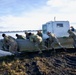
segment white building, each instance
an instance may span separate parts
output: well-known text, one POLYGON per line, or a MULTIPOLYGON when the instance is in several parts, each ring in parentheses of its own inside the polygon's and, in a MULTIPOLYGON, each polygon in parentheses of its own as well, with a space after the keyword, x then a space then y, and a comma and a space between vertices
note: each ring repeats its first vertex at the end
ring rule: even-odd
POLYGON ((70 35, 66 32, 70 29, 70 26, 69 21, 49 21, 51 22, 47 22, 47 23, 42 25, 43 36, 44 40, 46 38, 48 38, 47 34, 46 34, 48 31, 53 33, 58 37, 64 37, 70 35))

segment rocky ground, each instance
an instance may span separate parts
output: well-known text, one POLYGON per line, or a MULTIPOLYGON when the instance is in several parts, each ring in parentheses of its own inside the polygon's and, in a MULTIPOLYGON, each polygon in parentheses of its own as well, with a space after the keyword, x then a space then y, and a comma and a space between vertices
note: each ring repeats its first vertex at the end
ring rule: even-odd
POLYGON ((63 52, 65 51, 61 52, 46 51, 41 54, 35 53, 24 53, 16 56, 12 56, 2 57, 0 59, 0 75, 76 75, 76 52, 63 52))

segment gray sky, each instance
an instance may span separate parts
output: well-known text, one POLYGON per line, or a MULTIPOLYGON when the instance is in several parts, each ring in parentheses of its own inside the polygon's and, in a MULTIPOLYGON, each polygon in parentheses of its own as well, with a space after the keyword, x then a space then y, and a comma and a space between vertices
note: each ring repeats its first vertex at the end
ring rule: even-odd
POLYGON ((56 20, 64 21, 68 20, 70 23, 70 25, 73 25, 76 29, 76 9, 75 11, 76 7, 76 0, 0 0, 0 31, 3 30, 26 30, 31 29, 29 30, 34 29, 40 29, 42 28, 42 24, 46 23, 46 22, 54 20, 54 17, 56 17, 56 20))

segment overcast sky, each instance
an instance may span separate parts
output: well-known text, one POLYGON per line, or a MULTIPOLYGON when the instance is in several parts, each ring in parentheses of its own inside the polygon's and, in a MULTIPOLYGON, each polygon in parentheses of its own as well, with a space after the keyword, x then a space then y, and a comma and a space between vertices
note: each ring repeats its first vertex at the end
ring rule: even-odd
POLYGON ((36 29, 40 29, 42 28, 42 24, 43 24, 49 21, 53 21, 55 16, 56 18, 56 20, 64 21, 68 21, 67 20, 71 23, 69 24, 72 25, 76 28, 76 0, 0 0, 0 31, 3 30, 26 30, 31 29, 29 30, 34 29, 32 30, 36 29))

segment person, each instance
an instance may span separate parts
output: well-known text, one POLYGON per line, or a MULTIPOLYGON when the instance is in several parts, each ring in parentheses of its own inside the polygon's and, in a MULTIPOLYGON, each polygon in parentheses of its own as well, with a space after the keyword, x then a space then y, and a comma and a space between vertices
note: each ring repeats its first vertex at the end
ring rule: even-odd
POLYGON ((69 30, 68 29, 69 37, 71 37, 73 40, 73 45, 75 49, 76 47, 76 35, 73 31, 69 30))
POLYGON ((46 47, 49 47, 49 44, 50 42, 48 37, 47 40, 46 38, 44 42, 46 47))
POLYGON ((16 35, 17 39, 25 39, 25 37, 21 35, 17 34, 16 35))
POLYGON ((16 41, 13 37, 9 36, 5 35, 7 34, 2 34, 3 39, 4 37, 3 44, 7 49, 8 46, 8 50, 13 53, 17 52, 18 46, 16 41))
POLYGON ((72 29, 69 30, 74 31, 75 31, 74 27, 73 26, 69 27, 72 29))
POLYGON ((27 34, 30 34, 26 31, 25 30, 26 39, 29 39, 29 35, 27 34))
POLYGON ((42 52, 40 48, 44 48, 47 49, 47 47, 43 45, 42 41, 42 37, 41 37, 38 35, 31 33, 29 33, 29 40, 35 44, 35 46, 39 51, 39 53, 43 53, 42 52))
POLYGON ((38 34, 41 38, 42 36, 41 30, 38 30, 37 32, 37 36, 38 34))
POLYGON ((55 35, 56 34, 50 33, 52 32, 47 32, 47 34, 49 37, 49 39, 48 39, 51 45, 52 49, 54 49, 54 44, 57 43, 62 49, 63 47, 62 46, 55 35))

